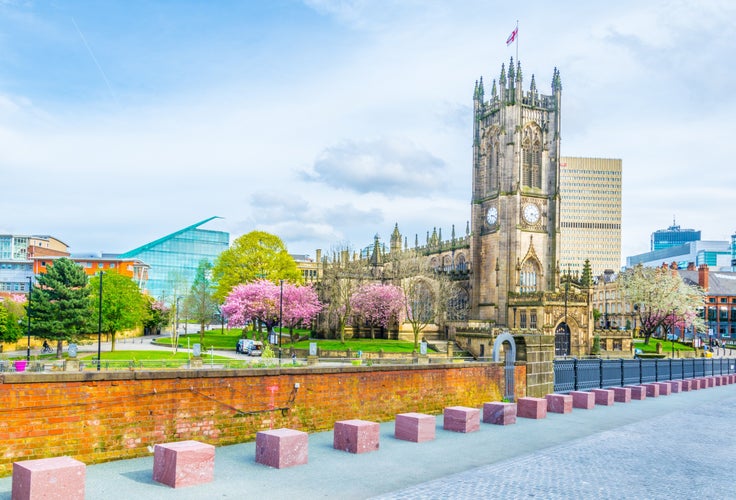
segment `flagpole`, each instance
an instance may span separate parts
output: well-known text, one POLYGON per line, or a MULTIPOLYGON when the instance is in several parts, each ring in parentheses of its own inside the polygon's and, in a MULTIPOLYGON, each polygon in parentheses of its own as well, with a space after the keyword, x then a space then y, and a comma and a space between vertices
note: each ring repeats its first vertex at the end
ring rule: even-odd
POLYGON ((519 36, 519 32, 518 30, 519 22, 517 19, 516 26, 516 41, 515 39, 516 45, 516 57, 517 65, 519 61, 518 50, 519 40, 518 42, 519 36))

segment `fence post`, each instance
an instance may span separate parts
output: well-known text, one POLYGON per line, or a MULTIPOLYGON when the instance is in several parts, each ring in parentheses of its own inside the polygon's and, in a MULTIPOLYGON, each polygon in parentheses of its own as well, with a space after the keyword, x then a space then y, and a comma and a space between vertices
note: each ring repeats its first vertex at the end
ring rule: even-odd
POLYGON ((599 360, 599 388, 603 388, 603 360, 601 357, 599 360))
POLYGON ((673 371, 672 366, 673 359, 671 358, 669 358, 669 375, 668 380, 672 380, 673 371))
POLYGON ((643 359, 639 358, 639 384, 642 384, 643 380, 642 375, 642 360, 643 359))
POLYGON ((578 389, 578 362, 577 358, 574 358, 573 361, 574 382, 574 390, 577 391, 578 389))
POLYGON ((625 384, 624 369, 624 360, 622 357, 620 361, 621 367, 621 384, 622 388, 625 384))

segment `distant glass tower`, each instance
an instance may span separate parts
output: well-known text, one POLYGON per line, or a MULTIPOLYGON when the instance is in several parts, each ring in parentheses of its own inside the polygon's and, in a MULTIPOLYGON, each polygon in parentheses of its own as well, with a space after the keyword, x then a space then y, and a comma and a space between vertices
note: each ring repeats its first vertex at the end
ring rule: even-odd
POLYGON ((673 218, 673 225, 664 230, 658 230, 651 234, 651 246, 650 250, 654 251, 679 246, 689 242, 701 240, 701 231, 697 231, 693 229, 682 229, 678 224, 677 226, 673 218))
POLYGON ((212 263, 229 246, 229 233, 218 231, 199 229, 202 225, 220 217, 211 217, 204 220, 122 254, 118 258, 137 258, 150 265, 146 287, 148 294, 165 302, 173 302, 176 296, 182 296, 188 293, 200 262, 204 259, 212 263))

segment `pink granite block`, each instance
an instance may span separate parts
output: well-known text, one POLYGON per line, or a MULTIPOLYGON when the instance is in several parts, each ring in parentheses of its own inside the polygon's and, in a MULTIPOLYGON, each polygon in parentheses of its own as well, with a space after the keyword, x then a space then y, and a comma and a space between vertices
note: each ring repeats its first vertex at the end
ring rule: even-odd
POLYGON ((24 461, 13 463, 11 500, 49 499, 68 500, 83 500, 85 496, 85 483, 86 467, 84 463, 67 456, 24 461))
POLYGON ((665 382, 656 382, 655 384, 659 386, 659 395, 665 396, 671 394, 671 387, 669 383, 665 382))
POLYGON ((640 385, 634 386, 625 386, 631 389, 631 394, 632 400, 644 400, 647 396, 647 392, 646 388, 640 385))
POLYGON ((573 408, 573 396, 566 394, 547 394, 545 398, 547 402, 547 411, 554 413, 571 413, 573 408))
POLYGON ((259 431, 256 436, 256 451, 255 462, 279 469, 308 463, 308 433, 286 428, 282 428, 277 430, 259 431))
POLYGON ((721 376, 717 376, 715 380, 717 386, 721 386, 726 385, 727 381, 726 380, 726 376, 724 375, 719 375, 721 376))
POLYGON ((668 381, 667 383, 669 384, 671 389, 671 393, 677 393, 681 392, 682 382, 683 381, 668 381))
POLYGON ((573 398, 573 408, 584 409, 593 409, 595 406, 595 396, 592 392, 582 391, 574 391, 569 393, 573 398))
POLYGON ((516 403, 504 402, 490 402, 484 404, 482 422, 497 425, 508 425, 516 423, 517 409, 516 403))
POLYGON ((591 391, 594 395, 596 405, 610 406, 614 404, 615 398, 614 391, 610 389, 592 389, 591 391))
POLYGON ((630 403, 632 398, 632 392, 631 388, 627 387, 615 387, 611 389, 614 391, 614 401, 620 403, 630 403))
POLYGON ((518 399, 517 406, 517 416, 523 418, 540 419, 546 418, 547 410, 547 400, 543 398, 528 397, 524 397, 518 399))
POLYGON ((182 487, 211 482, 214 477, 214 469, 215 447, 211 445, 192 440, 176 442, 155 445, 154 452, 153 480, 167 485, 174 488, 182 487))
POLYGON ((395 422, 395 438, 418 443, 428 441, 435 439, 436 418, 434 416, 420 413, 406 413, 396 415, 395 422))
POLYGON ((692 380, 688 379, 686 379, 681 381, 681 392, 687 392, 691 390, 692 384, 692 380))
POLYGON ((729 377, 729 384, 733 384, 736 383, 736 374, 731 374, 727 377, 729 377))
POLYGON ((651 383, 647 383, 649 384, 642 384, 642 386, 646 388, 647 397, 658 397, 659 395, 659 387, 657 384, 651 383))
POLYGON ((704 388, 704 384, 702 383, 701 379, 697 378, 698 379, 691 379, 691 383, 690 388, 692 390, 698 390, 704 388))
POLYGON ((480 427, 480 410, 476 408, 472 408, 459 406, 449 407, 444 409, 444 419, 443 428, 450 431, 467 433, 470 432, 478 431, 480 427))
POLYGON ((714 387, 715 387, 715 377, 713 376, 711 376, 706 378, 707 383, 707 387, 711 388, 714 387))
POLYGON ((380 427, 378 423, 364 420, 355 419, 335 422, 333 433, 333 448, 357 454, 375 451, 379 449, 379 437, 380 427))

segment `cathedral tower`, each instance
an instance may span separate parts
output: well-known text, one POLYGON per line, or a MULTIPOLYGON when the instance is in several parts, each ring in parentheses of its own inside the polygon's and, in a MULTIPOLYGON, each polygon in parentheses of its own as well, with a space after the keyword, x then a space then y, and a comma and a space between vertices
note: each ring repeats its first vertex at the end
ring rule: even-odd
POLYGON ((498 82, 494 81, 487 101, 482 78, 476 84, 474 94, 473 169, 472 192, 472 317, 495 321, 498 326, 509 326, 509 294, 529 295, 554 290, 559 286, 558 266, 560 222, 559 170, 561 81, 558 70, 554 68, 550 95, 539 94, 532 75, 529 92, 522 92, 522 66, 512 58, 507 71, 503 64, 498 82))

